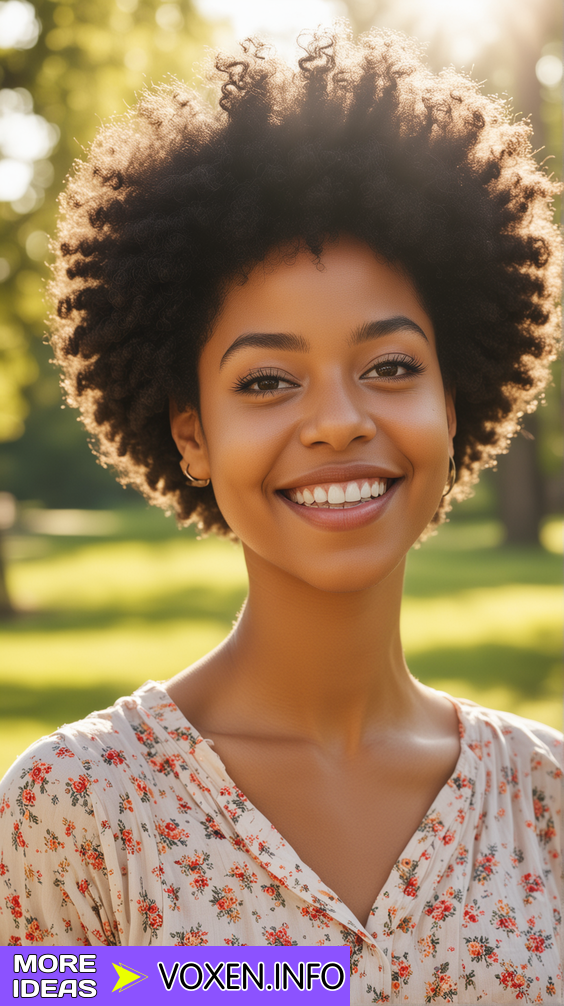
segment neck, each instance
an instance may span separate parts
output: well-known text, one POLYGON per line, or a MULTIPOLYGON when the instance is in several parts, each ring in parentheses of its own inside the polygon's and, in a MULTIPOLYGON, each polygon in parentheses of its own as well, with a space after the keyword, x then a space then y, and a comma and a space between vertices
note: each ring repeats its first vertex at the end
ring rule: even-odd
POLYGON ((247 721, 249 731, 256 734, 258 722, 269 732, 323 743, 335 743, 350 749, 358 747, 375 729, 394 728, 414 715, 418 700, 418 687, 406 667, 401 645, 399 624, 404 568, 403 562, 381 583, 358 592, 340 593, 322 591, 268 564, 254 553, 246 551, 249 580, 249 597, 235 629, 223 646, 222 706, 247 721))

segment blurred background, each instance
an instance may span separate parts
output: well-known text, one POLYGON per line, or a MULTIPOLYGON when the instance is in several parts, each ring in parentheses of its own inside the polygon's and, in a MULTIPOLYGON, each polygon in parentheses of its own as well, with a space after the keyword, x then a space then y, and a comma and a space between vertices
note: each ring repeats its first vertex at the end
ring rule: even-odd
MULTIPOLYGON (((375 25, 399 29, 423 41, 433 70, 451 64, 481 80, 486 92, 510 96, 514 113, 531 117, 536 155, 547 171, 561 177, 561 7, 553 0, 175 0, 0 0, 0 774, 33 739, 63 723, 107 705, 148 678, 165 679, 203 654, 225 637, 246 593, 242 554, 236 546, 215 540, 197 541, 192 531, 178 531, 172 519, 149 509, 133 491, 123 489, 95 462, 74 411, 64 407, 46 339, 45 285, 49 269, 48 240, 54 229, 57 195, 74 160, 81 157, 101 121, 126 110, 144 85, 174 75, 203 87, 197 68, 207 46, 233 47, 236 40, 257 33, 268 35, 287 58, 295 60, 299 30, 346 16, 357 34, 375 25)), ((403 637, 410 667, 425 683, 561 727, 561 571, 562 451, 557 374, 554 384, 538 412, 529 418, 496 472, 485 472, 474 499, 454 508, 450 523, 409 558, 403 637)))

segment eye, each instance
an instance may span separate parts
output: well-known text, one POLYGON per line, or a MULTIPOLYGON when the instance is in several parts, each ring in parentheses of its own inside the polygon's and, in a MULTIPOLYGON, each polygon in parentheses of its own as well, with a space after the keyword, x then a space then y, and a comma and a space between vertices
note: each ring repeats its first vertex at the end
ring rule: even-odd
POLYGON ((248 393, 258 395, 271 393, 297 387, 296 383, 285 377, 274 372, 266 371, 256 371, 238 380, 234 386, 236 392, 248 393))
POLYGON ((402 356, 389 357, 375 362, 361 377, 366 378, 377 377, 383 379, 398 379, 416 374, 422 373, 424 369, 423 364, 410 357, 402 356))
POLYGON ((276 376, 265 376, 257 379, 247 386, 249 389, 257 388, 255 389, 262 392, 278 390, 283 386, 290 387, 289 382, 285 381, 281 378, 276 376))

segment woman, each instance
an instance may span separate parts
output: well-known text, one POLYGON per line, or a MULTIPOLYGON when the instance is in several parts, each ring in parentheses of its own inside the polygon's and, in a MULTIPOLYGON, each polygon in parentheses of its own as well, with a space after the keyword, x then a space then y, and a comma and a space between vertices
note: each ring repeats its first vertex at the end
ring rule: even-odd
POLYGON ((399 620, 405 556, 501 451, 542 389, 556 348, 557 239, 549 218, 554 185, 534 166, 525 122, 511 122, 503 105, 451 70, 436 78, 424 67, 413 44, 399 36, 374 32, 353 46, 343 33, 313 36, 295 73, 249 41, 240 60, 217 57, 216 72, 223 84, 217 112, 178 84, 147 92, 129 118, 104 128, 67 188, 53 291, 59 303, 53 338, 69 396, 98 440, 100 455, 156 504, 174 510, 180 521, 241 539, 248 568, 249 596, 231 636, 204 659, 164 684, 149 683, 111 707, 38 742, 16 763, 4 783, 4 943, 350 945, 353 1002, 544 1002, 558 996, 558 754, 562 739, 553 729, 428 689, 410 675, 401 648, 399 620))

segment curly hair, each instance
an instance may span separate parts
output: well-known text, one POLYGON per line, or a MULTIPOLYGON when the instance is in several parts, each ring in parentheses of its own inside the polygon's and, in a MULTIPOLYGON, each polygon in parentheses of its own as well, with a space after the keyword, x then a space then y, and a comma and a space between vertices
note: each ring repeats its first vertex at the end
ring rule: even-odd
MULTIPOLYGON (((278 246, 306 247, 318 258, 325 242, 344 232, 361 240, 388 263, 400 265, 411 278, 433 322, 444 385, 455 388, 458 431, 454 442, 458 477, 453 495, 461 499, 514 435, 525 412, 534 409, 558 347, 559 236, 551 220, 556 184, 535 164, 529 140, 530 123, 515 120, 504 101, 484 95, 475 82, 449 68, 436 76, 423 63, 418 43, 394 32, 373 30, 354 43, 343 25, 299 39, 304 54, 293 70, 257 39, 245 41, 239 58, 216 53, 209 71, 219 94, 216 108, 178 80, 143 92, 135 109, 100 129, 85 162, 78 162, 63 196, 51 293, 57 305, 52 339, 70 405, 79 406, 102 463, 116 466, 121 481, 136 486, 151 502, 175 512, 180 523, 197 522, 200 530, 231 534, 214 498, 213 487, 192 489, 183 477, 169 425, 169 403, 198 409, 197 364, 230 281, 244 281, 251 268, 278 246)), ((450 503, 444 500, 433 521, 438 523, 450 503)))

